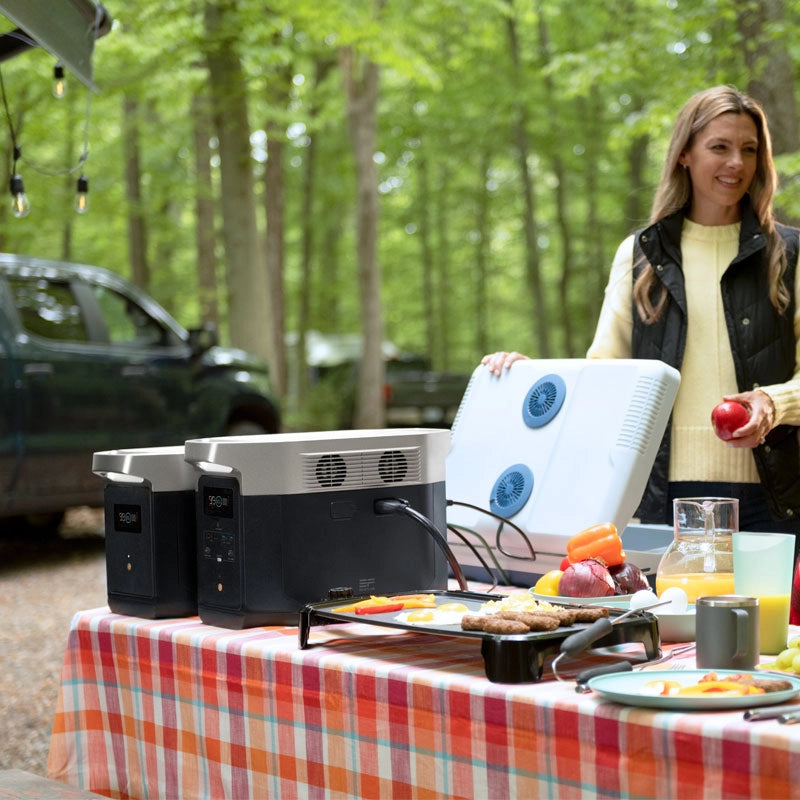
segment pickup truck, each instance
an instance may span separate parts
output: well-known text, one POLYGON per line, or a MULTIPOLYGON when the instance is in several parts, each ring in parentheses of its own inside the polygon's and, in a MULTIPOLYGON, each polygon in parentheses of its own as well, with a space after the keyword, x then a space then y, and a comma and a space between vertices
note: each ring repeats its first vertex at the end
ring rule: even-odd
POLYGON ((92 473, 92 455, 99 450, 178 445, 190 438, 237 433, 274 433, 280 429, 280 414, 265 362, 250 353, 216 345, 216 332, 210 329, 186 330, 149 296, 115 274, 102 268, 0 253, 0 528, 13 516, 54 526, 70 505, 102 505, 103 482, 92 473))
POLYGON ((386 361, 386 379, 384 390, 387 426, 398 426, 450 427, 460 404, 471 375, 451 372, 438 372, 430 369, 425 359, 409 359, 399 358, 386 361))
MULTIPOLYGON (((385 366, 384 394, 387 426, 394 427, 423 426, 430 427, 451 425, 472 373, 434 372, 427 357, 402 350, 391 342, 385 341, 382 349, 385 366)), ((326 384, 339 407, 335 424, 342 428, 352 428, 354 419, 359 365, 362 350, 361 335, 354 333, 323 333, 313 330, 306 333, 306 360, 310 385, 326 384)), ((286 340, 290 369, 289 386, 297 385, 297 376, 292 371, 298 362, 296 351, 299 339, 296 333, 289 333, 286 340)))

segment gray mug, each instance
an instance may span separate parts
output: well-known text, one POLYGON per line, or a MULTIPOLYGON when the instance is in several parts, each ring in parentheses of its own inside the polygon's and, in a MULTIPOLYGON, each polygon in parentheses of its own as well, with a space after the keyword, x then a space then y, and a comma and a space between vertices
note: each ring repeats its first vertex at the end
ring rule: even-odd
POLYGON ((720 669, 753 670, 759 661, 759 598, 734 595, 698 597, 696 603, 696 666, 702 669, 720 669))

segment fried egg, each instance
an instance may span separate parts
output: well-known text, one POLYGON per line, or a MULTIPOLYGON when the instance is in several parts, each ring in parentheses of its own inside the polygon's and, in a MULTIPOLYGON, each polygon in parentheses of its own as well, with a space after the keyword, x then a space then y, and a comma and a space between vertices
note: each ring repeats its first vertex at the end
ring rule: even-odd
POLYGON ((445 625, 460 625, 462 616, 470 610, 465 604, 456 602, 448 602, 432 608, 426 608, 414 609, 402 612, 395 617, 396 621, 406 624, 425 627, 429 626, 434 627, 445 625))

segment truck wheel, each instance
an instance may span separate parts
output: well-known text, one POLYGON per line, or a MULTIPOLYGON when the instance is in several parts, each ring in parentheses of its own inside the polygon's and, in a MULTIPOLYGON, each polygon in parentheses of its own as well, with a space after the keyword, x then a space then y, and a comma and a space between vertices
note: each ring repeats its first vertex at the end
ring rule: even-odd
POLYGON ((50 536, 56 534, 60 525, 64 518, 64 511, 57 512, 46 512, 29 514, 11 518, 7 522, 9 529, 15 532, 23 532, 37 536, 50 536))

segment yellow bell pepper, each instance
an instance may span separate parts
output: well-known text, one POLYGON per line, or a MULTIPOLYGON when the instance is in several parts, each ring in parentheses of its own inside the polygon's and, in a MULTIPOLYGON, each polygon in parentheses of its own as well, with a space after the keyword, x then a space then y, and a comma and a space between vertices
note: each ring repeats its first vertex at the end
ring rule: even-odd
POLYGON ((683 696, 739 696, 759 694, 763 694, 765 689, 748 684, 736 681, 711 680, 709 681, 703 681, 693 685, 684 687, 678 690, 677 694, 683 696))

